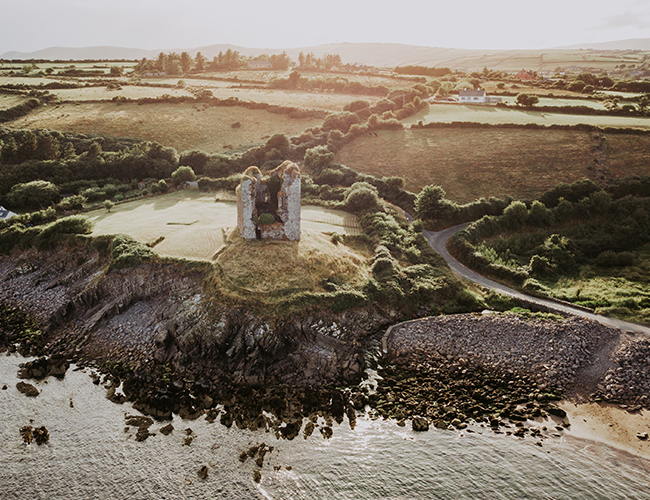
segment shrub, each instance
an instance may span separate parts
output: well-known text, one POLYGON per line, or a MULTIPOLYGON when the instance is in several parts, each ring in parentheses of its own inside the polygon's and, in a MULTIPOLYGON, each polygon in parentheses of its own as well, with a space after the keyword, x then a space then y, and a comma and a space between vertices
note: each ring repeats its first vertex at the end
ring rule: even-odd
POLYGON ((430 220, 437 220, 448 217, 452 217, 458 210, 458 206, 452 202, 444 199, 445 193, 444 189, 440 186, 436 185, 428 185, 423 188, 415 199, 414 204, 415 210, 419 218, 430 220))
POLYGON ((206 153, 202 151, 194 150, 193 151, 185 152, 181 155, 179 161, 180 165, 187 166, 191 167, 196 174, 203 174, 206 163, 210 160, 210 156, 206 153))
POLYGON ((517 94, 516 100, 517 104, 525 107, 529 107, 533 106, 539 102, 539 98, 537 96, 524 93, 517 94))
POLYGON ((67 236, 79 234, 90 234, 92 231, 92 222, 84 216, 78 215, 71 216, 59 219, 49 224, 42 229, 36 238, 35 243, 40 248, 49 248, 67 236))
POLYGON ((26 183, 20 184, 13 186, 7 196, 7 200, 12 207, 29 208, 43 207, 51 204, 58 199, 59 193, 59 189, 53 183, 41 180, 37 180, 26 183))
POLYGON ((82 210, 84 204, 87 200, 84 196, 80 195, 74 195, 63 199, 61 202, 56 205, 56 209, 59 211, 82 210))
POLYGON ((532 273, 538 276, 542 276, 549 273, 553 269, 547 257, 538 255, 532 255, 530 262, 530 266, 532 273))
POLYGON ((518 229, 526 223, 528 219, 528 210, 523 202, 519 201, 513 201, 504 211, 502 217, 504 222, 509 229, 518 229))
POLYGON ((171 178, 174 183, 178 184, 182 184, 186 182, 196 181, 196 176, 193 169, 188 166, 180 166, 172 173, 171 178))
POLYGON ((634 255, 630 252, 622 252, 618 253, 610 250, 607 250, 599 254, 595 260, 596 265, 603 267, 612 267, 621 266, 621 267, 634 265, 634 255))
POLYGON ((535 279, 531 278, 525 280, 522 286, 524 290, 530 293, 545 294, 546 296, 549 292, 549 289, 535 279))
POLYGON ((114 237, 109 246, 109 250, 111 257, 111 267, 120 268, 132 267, 144 261, 149 260, 155 257, 155 253, 150 248, 131 237, 126 235, 118 235, 114 237))
POLYGON ((258 217, 257 224, 260 225, 266 225, 275 223, 275 219, 273 215, 268 213, 263 213, 258 217))
POLYGON ((355 213, 366 212, 373 212, 379 210, 380 205, 377 188, 365 182, 355 182, 347 191, 344 201, 345 208, 350 211, 355 213))

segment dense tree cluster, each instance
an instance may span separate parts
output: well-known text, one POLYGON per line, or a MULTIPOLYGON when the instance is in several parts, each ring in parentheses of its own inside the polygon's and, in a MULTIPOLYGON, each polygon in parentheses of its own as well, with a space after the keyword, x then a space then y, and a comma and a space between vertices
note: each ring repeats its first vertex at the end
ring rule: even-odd
POLYGON ((326 54, 320 58, 316 57, 313 53, 306 53, 300 52, 298 58, 298 69, 305 70, 330 70, 336 68, 341 67, 342 63, 340 55, 336 54, 326 54))
POLYGON ((452 241, 452 246, 458 256, 472 266, 501 277, 521 282, 530 277, 540 278, 551 274, 573 272, 581 265, 614 266, 631 265, 634 261, 632 252, 650 242, 650 177, 632 177, 616 181, 603 190, 587 179, 570 184, 562 184, 542 195, 540 199, 527 204, 516 200, 506 207, 501 216, 486 216, 468 227, 452 241))

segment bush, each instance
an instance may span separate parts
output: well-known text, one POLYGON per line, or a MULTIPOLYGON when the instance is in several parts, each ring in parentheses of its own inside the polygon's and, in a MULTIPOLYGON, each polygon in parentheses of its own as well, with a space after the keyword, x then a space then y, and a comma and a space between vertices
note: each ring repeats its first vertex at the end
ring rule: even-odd
POLYGON ((344 205, 347 210, 354 213, 369 212, 373 212, 380 209, 380 203, 377 188, 365 182, 355 182, 348 190, 345 196, 344 205))
POLYGON ((267 225, 272 224, 276 222, 274 216, 271 214, 267 213, 263 213, 258 217, 257 224, 260 225, 267 225))
POLYGON ((502 219, 506 226, 511 229, 518 229, 526 223, 528 219, 528 210, 523 202, 519 201, 514 201, 503 211, 502 219))
POLYGON ((59 190, 53 183, 41 180, 37 180, 31 182, 14 185, 7 196, 7 201, 12 207, 27 208, 40 208, 49 205, 58 200, 59 190))
POLYGON ((132 267, 144 261, 150 260, 155 257, 155 253, 150 248, 131 237, 126 235, 118 235, 114 237, 109 246, 109 250, 111 257, 111 266, 115 268, 121 268, 132 267))
POLYGON ((621 266, 621 267, 634 265, 634 255, 630 252, 622 252, 618 253, 610 250, 607 250, 599 254, 595 260, 596 265, 603 267, 614 267, 621 266))
POLYGON ((42 229, 36 238, 35 244, 40 248, 48 248, 52 246, 63 239, 67 236, 79 234, 90 234, 92 231, 92 222, 84 216, 78 215, 71 216, 59 219, 49 224, 42 229))
POLYGON ((75 195, 64 198, 60 203, 56 204, 56 209, 59 211, 82 210, 84 204, 87 200, 84 196, 80 195, 75 195))
POLYGON ((444 199, 446 193, 442 187, 437 185, 428 185, 423 188, 415 199, 414 206, 416 213, 421 219, 428 220, 438 220, 444 218, 453 216, 458 211, 458 207, 454 203, 444 199))
POLYGON ((530 267, 533 274, 538 276, 542 276, 547 274, 552 271, 552 266, 547 257, 538 255, 532 255, 530 262, 530 267))
POLYGON ((539 102, 539 98, 537 96, 524 93, 517 94, 516 100, 517 104, 525 107, 529 107, 533 106, 539 102))
POLYGON ((187 166, 180 166, 172 173, 171 178, 174 183, 178 184, 182 184, 187 182, 196 181, 196 176, 194 171, 191 167, 187 166))

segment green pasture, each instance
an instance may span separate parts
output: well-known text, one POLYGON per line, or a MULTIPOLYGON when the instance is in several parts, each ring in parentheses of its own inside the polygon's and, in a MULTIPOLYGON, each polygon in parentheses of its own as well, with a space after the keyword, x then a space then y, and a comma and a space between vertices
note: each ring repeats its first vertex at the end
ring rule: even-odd
MULTIPOLYGON (((93 235, 128 234, 144 244, 153 244, 158 241, 154 248, 160 255, 203 260, 211 260, 220 249, 224 246, 229 233, 237 227, 237 211, 235 202, 223 201, 215 201, 214 195, 188 190, 181 190, 165 195, 147 198, 115 205, 109 213, 104 209, 92 211, 86 215, 94 222, 93 235)), ((302 230, 306 233, 323 233, 358 234, 360 230, 356 217, 345 212, 318 207, 308 206, 302 208, 302 230)))
POLYGON ((500 108, 493 105, 437 104, 433 104, 423 111, 404 120, 404 124, 413 124, 421 121, 426 124, 432 122, 444 123, 461 122, 471 122, 491 124, 503 124, 510 123, 523 125, 532 123, 542 125, 566 125, 587 124, 599 127, 636 128, 645 129, 650 129, 650 118, 644 117, 597 116, 585 115, 574 115, 515 109, 500 108))
MULTIPOLYGON (((200 103, 169 104, 164 102, 144 105, 106 101, 102 102, 79 102, 51 105, 39 108, 31 113, 8 124, 15 128, 39 129, 43 128, 65 132, 96 134, 117 137, 128 137, 157 142, 163 145, 173 147, 180 152, 197 149, 210 153, 217 153, 246 148, 252 145, 260 144, 276 133, 284 133, 290 136, 299 134, 307 128, 320 125, 322 120, 313 118, 293 119, 286 115, 236 106, 213 107, 200 103)), ((100 92, 111 94, 103 88, 100 92)))

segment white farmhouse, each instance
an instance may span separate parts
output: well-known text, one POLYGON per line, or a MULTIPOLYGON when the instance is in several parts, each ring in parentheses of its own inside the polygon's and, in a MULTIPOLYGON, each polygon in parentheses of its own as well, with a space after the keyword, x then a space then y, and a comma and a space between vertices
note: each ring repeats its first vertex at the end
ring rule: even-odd
POLYGON ((485 103, 486 99, 486 94, 485 90, 464 89, 459 91, 459 102, 464 103, 462 102, 477 103, 485 103))
POLYGON ((484 90, 463 89, 459 91, 459 103, 493 103, 502 102, 502 97, 490 97, 486 95, 486 91, 484 90))
POLYGON ((16 216, 16 214, 8 210, 1 206, 0 207, 0 221, 8 219, 14 216, 16 216))

